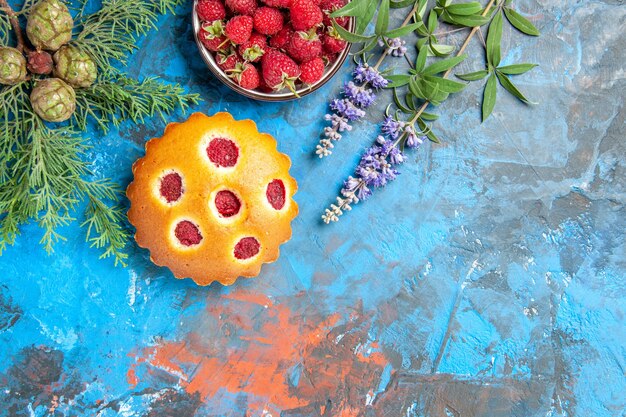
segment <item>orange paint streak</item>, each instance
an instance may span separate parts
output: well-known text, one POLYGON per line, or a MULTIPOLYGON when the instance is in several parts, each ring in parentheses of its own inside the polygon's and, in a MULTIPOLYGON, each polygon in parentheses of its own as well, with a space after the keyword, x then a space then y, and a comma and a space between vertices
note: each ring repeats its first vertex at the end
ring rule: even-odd
MULTIPOLYGON (((163 370, 179 378, 179 384, 190 394, 198 393, 204 401, 219 402, 219 394, 248 392, 247 407, 251 415, 261 415, 263 410, 275 416, 288 409, 307 407, 323 412, 327 399, 339 397, 333 404, 332 416, 355 417, 363 410, 353 404, 365 404, 365 394, 352 387, 376 387, 383 368, 387 362, 381 352, 375 351, 364 357, 363 351, 355 352, 355 348, 367 342, 366 331, 358 327, 364 320, 362 314, 354 313, 344 325, 339 313, 326 317, 314 316, 294 313, 285 303, 274 302, 264 295, 254 294, 240 290, 223 297, 223 302, 210 304, 205 315, 199 317, 199 330, 188 335, 185 342, 166 342, 141 353, 151 367, 163 370), (290 376, 295 367, 302 369, 297 387, 293 387, 290 376)), ((138 384, 134 368, 127 379, 138 384)), ((373 342, 368 348, 375 349, 373 342)))
POLYGON ((131 388, 135 388, 139 382, 139 380, 136 374, 135 368, 131 367, 127 372, 126 377, 128 385, 129 384, 131 388))

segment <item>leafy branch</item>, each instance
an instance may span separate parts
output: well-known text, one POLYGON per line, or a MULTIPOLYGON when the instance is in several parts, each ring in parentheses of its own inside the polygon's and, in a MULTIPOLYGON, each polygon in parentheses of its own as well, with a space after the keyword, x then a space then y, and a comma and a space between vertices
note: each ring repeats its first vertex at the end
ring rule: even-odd
MULTIPOLYGON (((439 116, 425 111, 431 106, 439 106, 452 94, 462 91, 468 84, 448 79, 453 70, 468 57, 465 52, 471 40, 482 27, 489 24, 488 35, 485 47, 486 69, 456 76, 463 81, 476 81, 488 77, 483 96, 483 121, 490 115, 495 105, 497 82, 526 105, 532 103, 513 83, 510 76, 526 73, 537 65, 528 63, 501 65, 502 24, 505 17, 516 29, 528 35, 537 36, 539 32, 532 23, 511 8, 512 0, 489 0, 484 8, 478 1, 459 3, 449 0, 437 0, 435 5, 429 12, 426 7, 427 1, 414 0, 414 30, 418 38, 416 45, 417 55, 413 62, 408 59, 410 67, 406 72, 384 76, 389 82, 386 87, 393 89, 393 104, 388 105, 381 128, 383 135, 377 137, 375 144, 364 153, 353 177, 347 179, 335 204, 331 204, 322 217, 325 223, 337 221, 344 212, 351 210, 351 205, 368 198, 373 193, 371 189, 385 186, 388 182, 395 179, 398 173, 394 166, 403 163, 406 159, 403 153, 406 146, 413 148, 418 147, 426 138, 437 143, 441 142, 430 126, 439 116), (444 33, 448 34, 467 28, 472 28, 460 47, 453 57, 445 58, 454 51, 454 47, 440 44, 438 39, 442 34, 437 32, 440 21, 458 28, 444 33), (429 57, 434 57, 436 61, 429 61, 429 57), (391 112, 394 103, 397 110, 391 112), (404 120, 400 117, 401 113, 406 115, 404 120)), ((333 127, 325 129, 326 139, 320 140, 330 147, 329 142, 342 137, 338 132, 349 129, 344 119, 349 119, 355 113, 349 105, 331 107, 338 113, 332 115, 333 127)), ((358 34, 357 43, 370 42, 372 38, 381 34, 367 35, 358 34)), ((359 99, 364 92, 350 90, 350 97, 359 99)), ((317 153, 325 155, 331 153, 317 146, 317 153)), ((412 3, 400 0, 403 7, 412 3)), ((354 108, 359 108, 359 101, 355 100, 354 108)), ((387 26, 377 23, 376 27, 383 28, 387 26)), ((358 117, 364 117, 363 111, 358 117)))
MULTIPOLYGON (((14 85, 0 87, 0 254, 10 245, 14 244, 22 225, 34 220, 44 230, 40 242, 48 253, 52 253, 57 242, 65 240, 59 229, 75 220, 74 216, 81 203, 86 203, 81 224, 85 229, 86 239, 92 247, 102 250, 101 258, 113 257, 116 265, 125 265, 128 254, 124 251, 131 237, 125 222, 125 213, 120 201, 123 195, 118 185, 108 179, 94 178, 86 153, 88 140, 81 135, 89 123, 93 123, 106 133, 111 125, 118 126, 121 121, 129 119, 138 122, 155 115, 163 118, 177 108, 186 109, 200 100, 198 94, 189 94, 178 84, 171 85, 152 77, 137 82, 112 66, 126 61, 127 55, 134 50, 139 37, 154 27, 159 14, 174 10, 183 0, 159 0, 155 2, 127 0, 104 0, 101 9, 90 15, 84 14, 88 0, 78 0, 74 44, 90 55, 96 62, 100 76, 97 82, 90 87, 76 89, 76 111, 71 119, 61 124, 46 124, 34 111, 30 101, 30 92, 37 81, 37 76, 14 85)), ((16 16, 27 15, 36 0, 26 0, 20 12, 13 14, 11 8, 0 8, 0 40, 6 44, 12 37, 11 29, 19 38, 19 30, 10 24, 17 21, 16 16)))
POLYGON ((125 65, 128 54, 135 51, 138 37, 146 34, 149 30, 156 29, 156 22, 158 15, 169 11, 173 11, 176 6, 183 3, 183 0, 161 0, 157 1, 141 0, 104 0, 101 9, 90 15, 79 15, 76 24, 77 36, 72 42, 76 46, 89 53, 94 59, 100 70, 105 73, 118 71, 113 67, 115 61, 125 65))
POLYGON ((89 119, 93 118, 103 131, 107 131, 110 123, 117 127, 122 120, 130 119, 134 122, 142 122, 145 118, 157 115, 163 119, 175 108, 181 108, 184 112, 191 104, 197 104, 201 98, 196 94, 186 94, 181 86, 163 83, 156 77, 149 77, 140 82, 124 76, 119 75, 109 80, 100 81, 88 88, 78 90, 76 95, 77 107, 74 117, 77 125, 83 130, 86 126, 89 119))
POLYGON ((503 13, 514 27, 529 35, 536 36, 540 33, 531 23, 509 7, 510 1, 508 1, 497 10, 489 27, 488 35, 486 43, 486 69, 464 74, 456 74, 458 78, 467 81, 476 81, 481 80, 488 76, 483 95, 482 112, 482 121, 486 120, 490 115, 495 107, 497 91, 496 79, 510 94, 526 104, 533 104, 517 87, 508 76, 524 74, 538 65, 530 63, 523 63, 501 66, 501 42, 503 26, 503 13))

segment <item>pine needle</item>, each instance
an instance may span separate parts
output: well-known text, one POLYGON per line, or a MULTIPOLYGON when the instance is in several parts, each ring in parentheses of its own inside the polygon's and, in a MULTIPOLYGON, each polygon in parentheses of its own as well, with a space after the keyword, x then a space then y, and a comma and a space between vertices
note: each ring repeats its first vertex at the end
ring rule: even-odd
MULTIPOLYGON (((128 54, 136 48, 137 37, 153 28, 160 14, 173 10, 185 0, 160 0, 153 2, 145 0, 104 0, 101 8, 91 15, 84 14, 91 8, 90 0, 79 0, 76 18, 76 36, 73 43, 89 53, 98 64, 100 76, 98 82, 89 88, 76 90, 77 109, 73 117, 63 124, 46 124, 33 112, 29 96, 33 82, 29 80, 13 86, 0 86, 0 255, 19 235, 21 226, 31 221, 36 222, 44 231, 40 242, 48 253, 53 252, 55 244, 66 239, 61 233, 61 228, 72 222, 80 203, 86 202, 82 224, 86 231, 86 239, 92 247, 102 250, 101 258, 114 258, 115 265, 125 265, 128 256, 125 250, 131 236, 125 220, 124 208, 118 203, 124 194, 115 183, 108 179, 95 179, 85 155, 88 140, 80 135, 91 121, 107 132, 111 124, 117 127, 121 121, 130 119, 138 123, 157 114, 162 118, 179 107, 183 110, 200 101, 198 94, 189 94, 178 84, 171 85, 151 76, 140 82, 129 78, 112 66, 118 63, 125 63, 128 54)), ((6 15, 0 11, 0 43, 6 44, 10 41, 11 27, 6 15)), ((26 0, 19 14, 26 15, 36 0, 26 0)))
POLYGON ((0 46, 9 46, 10 38, 12 27, 8 15, 4 14, 0 14, 0 46))
POLYGON ((113 66, 116 61, 125 66, 127 55, 136 49, 137 36, 145 35, 150 29, 156 29, 156 22, 160 14, 174 9, 177 5, 182 4, 183 0, 161 0, 157 1, 139 0, 105 0, 100 10, 88 16, 80 16, 76 23, 79 31, 75 39, 72 43, 76 46, 89 53, 94 59, 101 73, 117 72, 113 66))
POLYGON ((108 80, 100 81, 88 88, 76 90, 77 109, 74 115, 75 122, 81 129, 85 129, 90 116, 104 132, 108 131, 109 125, 119 126, 122 121, 130 119, 134 122, 143 122, 146 117, 159 116, 164 120, 166 115, 176 108, 181 108, 184 112, 190 105, 199 103, 200 97, 196 94, 186 94, 182 86, 164 83, 156 77, 149 77, 140 82, 124 76, 118 76, 108 80))
POLYGON ((99 259, 113 257, 116 266, 119 264, 126 267, 125 261, 129 255, 123 251, 131 237, 130 233, 127 228, 123 227, 125 216, 124 209, 119 205, 109 206, 102 200, 102 195, 109 195, 115 188, 114 183, 101 183, 100 185, 105 189, 104 194, 98 196, 99 192, 94 193, 92 189, 86 189, 88 200, 88 204, 85 213, 86 220, 80 225, 86 228, 86 240, 92 244, 89 246, 104 250, 99 259))

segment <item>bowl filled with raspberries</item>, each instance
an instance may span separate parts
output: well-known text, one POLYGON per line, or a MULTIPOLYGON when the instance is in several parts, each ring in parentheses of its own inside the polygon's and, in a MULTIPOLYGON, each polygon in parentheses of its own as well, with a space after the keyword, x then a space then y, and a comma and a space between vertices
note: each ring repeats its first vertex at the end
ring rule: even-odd
POLYGON ((339 34, 332 21, 349 31, 353 31, 354 19, 350 17, 330 18, 331 13, 347 4, 348 0, 194 0, 193 25, 196 40, 201 55, 214 75, 232 89, 245 96, 262 101, 283 101, 295 99, 311 93, 320 87, 336 73, 349 54, 349 45, 339 34))

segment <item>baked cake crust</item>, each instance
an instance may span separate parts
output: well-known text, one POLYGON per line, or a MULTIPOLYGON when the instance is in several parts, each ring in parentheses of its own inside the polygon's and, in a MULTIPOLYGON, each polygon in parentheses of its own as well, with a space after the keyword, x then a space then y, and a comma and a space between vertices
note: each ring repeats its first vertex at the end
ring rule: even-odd
POLYGON ((293 196, 297 189, 297 183, 289 174, 290 158, 276 150, 276 140, 270 135, 258 132, 256 125, 252 120, 235 121, 230 114, 221 112, 209 117, 201 113, 193 113, 186 122, 169 124, 161 138, 154 138, 146 143, 146 155, 133 164, 134 181, 128 186, 127 195, 131 203, 127 218, 136 229, 135 239, 138 245, 149 250, 154 264, 168 267, 177 278, 190 278, 200 285, 207 285, 215 281, 229 286, 239 277, 253 277, 259 274, 262 264, 275 261, 279 255, 279 246, 291 238, 291 222, 299 211, 293 196))

